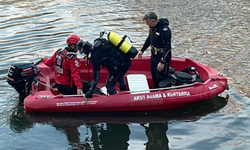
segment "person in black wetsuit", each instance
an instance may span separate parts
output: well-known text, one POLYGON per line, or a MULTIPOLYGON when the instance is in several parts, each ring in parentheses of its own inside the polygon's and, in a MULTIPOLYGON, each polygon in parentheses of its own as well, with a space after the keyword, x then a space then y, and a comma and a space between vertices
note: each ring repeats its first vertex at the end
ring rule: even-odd
POLYGON ((97 85, 99 81, 100 75, 100 66, 106 67, 109 71, 109 75, 106 82, 106 86, 108 94, 111 95, 116 94, 117 92, 115 87, 118 81, 119 85, 120 91, 124 91, 127 89, 126 82, 124 78, 124 76, 128 70, 131 65, 131 61, 130 57, 126 55, 120 50, 115 46, 112 44, 107 40, 103 38, 98 38, 97 40, 96 38, 94 46, 88 42, 81 40, 77 43, 79 51, 83 53, 84 53, 88 56, 89 53, 91 53, 90 61, 91 60, 93 66, 93 70, 94 74, 91 86, 89 90, 85 95, 86 98, 91 98, 93 93, 93 90, 97 85))
POLYGON ((169 23, 168 19, 164 18, 158 19, 156 13, 152 12, 148 12, 144 15, 143 19, 150 29, 149 30, 149 34, 143 46, 138 55, 139 58, 141 58, 143 54, 143 53, 151 44, 151 73, 154 85, 154 89, 159 87, 159 81, 163 79, 168 75, 169 68, 171 60, 172 55, 171 52, 171 31, 169 27, 169 23))

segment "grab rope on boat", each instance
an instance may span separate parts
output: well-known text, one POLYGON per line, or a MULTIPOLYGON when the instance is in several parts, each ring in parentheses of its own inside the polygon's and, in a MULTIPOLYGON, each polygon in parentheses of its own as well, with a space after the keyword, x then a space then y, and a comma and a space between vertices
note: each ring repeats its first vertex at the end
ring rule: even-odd
MULTIPOLYGON (((50 87, 50 85, 42 83, 41 81, 37 80, 37 82, 44 86, 49 87, 50 87)), ((47 84, 48 82, 49 84, 49 81, 46 77, 42 72, 39 73, 45 78, 47 84)))
POLYGON ((218 78, 219 80, 219 78, 215 76, 211 76, 211 80, 212 79, 222 86, 227 90, 229 90, 229 86, 224 82, 222 83, 217 80, 218 78), (225 83, 226 85, 227 86, 224 85, 225 83), (224 83, 224 84, 223 85, 223 83, 224 83))

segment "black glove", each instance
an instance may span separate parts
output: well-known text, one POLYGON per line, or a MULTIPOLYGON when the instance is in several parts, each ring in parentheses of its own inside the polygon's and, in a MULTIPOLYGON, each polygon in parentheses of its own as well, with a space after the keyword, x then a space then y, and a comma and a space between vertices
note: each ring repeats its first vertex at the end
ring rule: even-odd
POLYGON ((91 90, 90 90, 85 94, 85 98, 92 98, 93 91, 91 90))

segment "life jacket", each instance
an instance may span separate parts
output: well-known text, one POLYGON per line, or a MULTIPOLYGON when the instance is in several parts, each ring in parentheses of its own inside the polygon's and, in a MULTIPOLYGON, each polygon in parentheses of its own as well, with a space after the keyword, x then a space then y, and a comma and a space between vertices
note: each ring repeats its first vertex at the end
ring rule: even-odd
MULTIPOLYGON (((55 71, 61 74, 64 74, 63 63, 63 62, 67 56, 69 58, 72 60, 75 56, 76 58, 76 54, 73 52, 69 52, 65 49, 59 49, 57 54, 56 56, 55 71)), ((70 75, 70 70, 67 70, 69 73, 70 75)))

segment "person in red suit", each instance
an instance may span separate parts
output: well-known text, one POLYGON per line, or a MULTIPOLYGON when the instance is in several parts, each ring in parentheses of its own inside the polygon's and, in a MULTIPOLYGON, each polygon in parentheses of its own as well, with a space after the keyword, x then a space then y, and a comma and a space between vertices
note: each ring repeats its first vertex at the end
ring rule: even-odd
POLYGON ((55 68, 55 75, 56 87, 61 94, 68 95, 75 94, 82 95, 83 93, 83 84, 81 81, 79 69, 80 67, 80 63, 76 55, 76 53, 78 49, 76 45, 79 40, 80 40, 80 36, 76 34, 70 34, 66 40, 67 45, 68 46, 63 49, 59 49, 55 52, 51 58, 49 58, 46 56, 43 57, 43 61, 46 65, 50 67, 54 66, 55 68))

